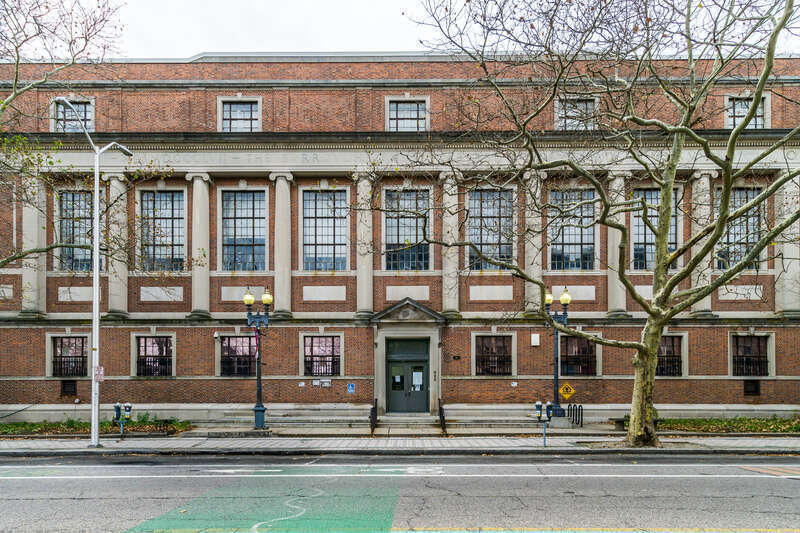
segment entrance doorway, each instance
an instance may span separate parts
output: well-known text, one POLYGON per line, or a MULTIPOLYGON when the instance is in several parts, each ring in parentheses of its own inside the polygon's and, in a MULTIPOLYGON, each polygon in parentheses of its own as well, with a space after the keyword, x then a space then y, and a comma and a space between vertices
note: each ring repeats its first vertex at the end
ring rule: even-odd
POLYGON ((429 382, 428 339, 390 339, 386 341, 387 367, 387 412, 427 412, 429 408, 429 382))

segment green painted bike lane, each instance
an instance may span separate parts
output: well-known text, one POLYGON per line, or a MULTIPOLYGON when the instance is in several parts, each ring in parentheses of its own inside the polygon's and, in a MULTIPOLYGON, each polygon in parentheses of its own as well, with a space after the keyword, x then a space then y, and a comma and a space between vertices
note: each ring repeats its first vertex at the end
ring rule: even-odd
POLYGON ((253 470, 247 474, 257 477, 232 478, 230 484, 214 489, 162 515, 146 521, 131 529, 129 533, 152 532, 156 533, 291 532, 391 532, 399 490, 397 486, 381 487, 364 482, 370 479, 359 475, 374 473, 402 476, 406 469, 392 469, 348 467, 321 467, 312 469, 288 466, 275 469, 253 470))

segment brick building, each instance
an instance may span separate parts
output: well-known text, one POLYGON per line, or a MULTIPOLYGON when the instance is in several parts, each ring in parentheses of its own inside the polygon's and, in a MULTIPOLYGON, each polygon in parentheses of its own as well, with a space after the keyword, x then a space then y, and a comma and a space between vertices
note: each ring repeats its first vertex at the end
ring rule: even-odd
MULTIPOLYGON (((552 398, 553 348, 549 330, 524 315, 537 297, 533 287, 492 267, 471 268, 467 252, 448 252, 433 244, 392 252, 407 239, 396 216, 353 209, 369 191, 367 181, 355 179, 378 157, 388 162, 427 143, 450 143, 462 126, 447 106, 465 92, 475 93, 473 63, 426 55, 232 56, 204 55, 181 61, 130 61, 66 70, 60 79, 24 96, 14 128, 44 143, 60 139, 59 164, 71 173, 91 170, 93 159, 73 115, 52 99, 69 97, 98 143, 118 139, 135 153, 133 161, 111 151, 103 157, 105 195, 125 200, 110 216, 136 243, 129 262, 115 261, 102 273, 101 363, 105 371, 100 400, 105 405, 121 399, 166 412, 195 408, 190 417, 222 417, 232 404, 251 405, 254 397, 253 337, 247 332, 242 295, 270 289, 276 298, 271 324, 263 340, 265 401, 268 408, 323 404, 366 405, 377 399, 381 411, 435 412, 440 401, 480 409, 503 409, 552 398), (148 161, 170 170, 166 178, 127 185, 131 169, 148 161)), ((767 266, 738 277, 736 290, 722 290, 670 325, 665 334, 655 393, 663 409, 686 413, 697 411, 784 412, 800 405, 800 328, 800 245, 795 241, 764 261, 767 266)), ((78 250, 16 263, 0 271, 0 415, 35 403, 34 413, 79 413, 90 397, 89 350, 91 283, 88 255, 78 250)), ((612 338, 638 339, 645 315, 615 277, 612 232, 600 227, 581 245, 580 260, 567 266, 546 241, 539 250, 520 242, 508 244, 517 261, 559 294, 567 286, 572 296, 570 323, 612 338)), ((577 391, 571 401, 614 411, 629 403, 633 381, 630 350, 597 346, 562 336, 560 373, 577 391)), ((5 210, 4 249, 50 243, 55 233, 78 235, 89 209, 74 179, 65 177, 57 192, 43 190, 46 213, 19 205, 5 210)), ((799 60, 778 59, 774 86, 782 98, 766 95, 743 149, 753 153, 796 125, 799 60)), ((419 181, 414 168, 382 182, 385 201, 468 201, 447 168, 425 167, 441 179, 419 181)), ((707 98, 706 129, 725 131, 737 118, 737 105, 747 97, 746 76, 732 79, 707 98)), ((690 210, 690 198, 710 196, 717 177, 712 167, 687 157, 684 172, 693 178, 683 193, 681 211, 690 210)), ((574 141, 563 105, 540 119, 544 144, 556 150, 574 141)), ((759 184, 800 161, 797 142, 759 163, 759 184)), ((607 172, 608 189, 639 195, 625 167, 607 172)), ((434 236, 457 230, 465 222, 445 213, 432 219, 434 236)), ((637 286, 647 292, 647 261, 631 254, 637 286)), ((676 240, 692 232, 693 218, 676 213, 676 240)), ((479 153, 484 147, 461 140, 449 148, 479 153)), ((39 66, 25 64, 23 75, 34 77, 39 66)), ((529 220, 509 217, 524 229, 529 220)), ((767 206, 773 214, 782 197, 767 206)))

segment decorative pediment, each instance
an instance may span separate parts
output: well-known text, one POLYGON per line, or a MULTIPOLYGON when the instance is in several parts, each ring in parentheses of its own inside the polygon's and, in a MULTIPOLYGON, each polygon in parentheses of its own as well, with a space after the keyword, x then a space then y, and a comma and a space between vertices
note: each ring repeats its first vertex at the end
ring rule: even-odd
POLYGON ((371 323, 387 323, 391 322, 434 323, 443 324, 446 320, 444 316, 423 305, 408 297, 374 315, 371 319, 371 323))

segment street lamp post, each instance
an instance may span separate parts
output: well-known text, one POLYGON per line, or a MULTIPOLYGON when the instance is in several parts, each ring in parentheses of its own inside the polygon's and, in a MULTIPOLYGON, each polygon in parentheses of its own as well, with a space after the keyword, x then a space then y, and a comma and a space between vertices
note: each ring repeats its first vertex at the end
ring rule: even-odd
POLYGON ((100 194, 99 181, 99 156, 108 149, 113 147, 118 149, 125 155, 129 157, 133 156, 132 152, 126 147, 116 142, 112 142, 101 148, 95 145, 85 125, 78 112, 69 100, 63 97, 56 97, 54 101, 67 106, 72 110, 91 147, 95 154, 94 169, 93 209, 92 264, 93 281, 92 286, 92 361, 91 430, 91 438, 90 447, 101 447, 99 440, 99 383, 97 379, 97 370, 100 361, 99 336, 100 282, 99 278, 100 264, 99 258, 100 246, 99 198, 100 194))
MULTIPOLYGON (((553 352, 554 361, 553 380, 553 393, 554 397, 552 409, 552 417, 565 417, 565 410, 560 406, 558 386, 559 366, 559 354, 558 329, 554 328, 553 331, 554 347, 553 352)), ((547 293, 545 297, 545 312, 551 317, 554 322, 567 326, 568 312, 568 306, 571 301, 571 297, 565 287, 559 299, 563 307, 561 314, 557 311, 550 311, 550 306, 554 300, 552 294, 547 293)), ((545 321, 545 328, 549 327, 549 323, 545 321)))
POLYGON ((264 429, 265 409, 262 402, 262 379, 260 345, 260 328, 262 325, 267 329, 269 324, 269 307, 273 300, 271 293, 267 290, 262 295, 261 299, 264 306, 264 311, 262 315, 260 312, 252 313, 252 306, 255 301, 255 297, 249 291, 244 295, 243 300, 247 308, 247 317, 248 327, 252 327, 254 331, 256 342, 256 402, 253 409, 254 413, 254 429, 264 429))

